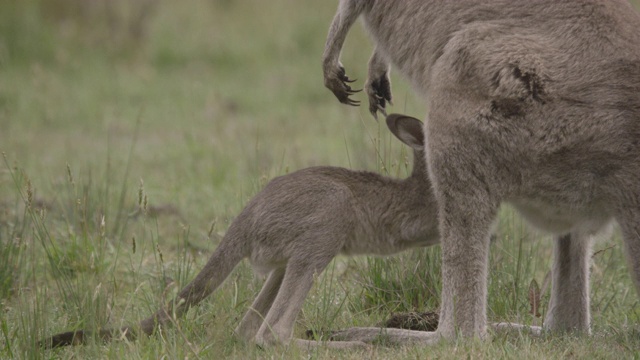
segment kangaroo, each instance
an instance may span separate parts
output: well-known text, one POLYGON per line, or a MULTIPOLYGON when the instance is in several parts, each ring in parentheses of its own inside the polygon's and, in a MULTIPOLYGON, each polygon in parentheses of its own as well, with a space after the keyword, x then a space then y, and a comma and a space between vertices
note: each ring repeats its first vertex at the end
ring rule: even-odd
MULTIPOLYGON (((339 56, 350 27, 360 16, 375 45, 365 85, 371 113, 383 112, 392 99, 388 64, 392 64, 424 98, 429 109, 425 125, 426 163, 438 209, 442 251, 442 293, 439 326, 435 332, 387 332, 397 340, 430 343, 457 336, 485 338, 487 331, 487 276, 490 229, 501 203, 511 203, 531 224, 555 235, 551 299, 542 330, 590 333, 589 266, 592 238, 615 222, 620 226, 631 276, 640 291, 640 35, 640 15, 626 0, 537 0, 455 0, 341 0, 330 27, 323 56, 324 83, 343 104, 359 105, 349 97, 354 94, 339 56)), ((368 340, 378 329, 354 329, 341 338, 368 340)))
MULTIPOLYGON (((259 294, 235 331, 243 339, 263 345, 290 343, 295 320, 312 285, 314 275, 321 272, 337 254, 354 255, 360 254, 389 255, 411 248, 435 245, 439 240, 435 200, 432 194, 424 160, 423 122, 407 116, 394 114, 386 118, 387 126, 395 136, 413 149, 414 165, 410 176, 402 180, 385 177, 375 173, 327 166, 306 168, 274 179, 252 199, 232 223, 223 239, 199 274, 169 304, 135 326, 101 330, 95 336, 106 341, 123 336, 134 340, 139 332, 150 336, 158 326, 170 325, 172 314, 179 316, 208 296, 225 280, 236 265, 245 258, 249 258, 255 271, 268 276, 259 294)), ((42 341, 42 345, 48 348, 85 343, 92 335, 89 331, 80 330, 55 335, 42 341)), ((369 346, 358 341, 328 342, 329 347, 369 346)), ((307 346, 319 345, 315 341, 295 339, 296 345, 307 346)))

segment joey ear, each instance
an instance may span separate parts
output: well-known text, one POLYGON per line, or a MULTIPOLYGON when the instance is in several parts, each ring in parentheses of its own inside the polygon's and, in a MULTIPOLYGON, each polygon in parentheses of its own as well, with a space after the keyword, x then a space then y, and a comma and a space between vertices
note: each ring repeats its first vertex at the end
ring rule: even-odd
POLYGON ((407 145, 417 150, 422 150, 424 146, 424 140, 423 123, 417 119, 406 115, 398 114, 391 114, 386 117, 387 125, 391 132, 401 141, 407 145))

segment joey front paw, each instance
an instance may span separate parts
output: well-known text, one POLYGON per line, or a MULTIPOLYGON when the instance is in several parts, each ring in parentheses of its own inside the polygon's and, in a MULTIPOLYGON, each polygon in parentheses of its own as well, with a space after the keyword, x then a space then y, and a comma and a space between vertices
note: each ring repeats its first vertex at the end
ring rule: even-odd
POLYGON ((325 75, 325 85, 328 89, 332 91, 336 97, 341 103, 353 106, 359 106, 360 101, 354 100, 348 97, 362 90, 354 90, 347 84, 356 81, 351 79, 346 75, 345 69, 341 66, 336 71, 329 74, 325 75))
POLYGON ((369 100, 369 110, 373 117, 377 119, 377 112, 379 112, 386 116, 386 106, 387 102, 392 105, 391 84, 387 72, 376 78, 368 80, 365 87, 369 100))

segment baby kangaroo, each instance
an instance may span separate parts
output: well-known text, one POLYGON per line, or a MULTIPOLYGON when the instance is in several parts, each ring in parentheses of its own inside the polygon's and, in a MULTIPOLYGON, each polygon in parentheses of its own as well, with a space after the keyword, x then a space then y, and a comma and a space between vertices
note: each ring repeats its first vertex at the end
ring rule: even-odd
MULTIPOLYGON (((433 245, 439 241, 435 200, 432 194, 424 160, 422 122, 407 116, 394 114, 386 118, 387 126, 395 136, 413 149, 414 165, 411 176, 402 180, 385 177, 375 173, 327 166, 308 168, 273 179, 263 190, 254 197, 232 223, 223 239, 201 272, 169 304, 135 326, 98 331, 97 337, 107 340, 123 336, 133 340, 139 332, 150 336, 158 325, 169 325, 172 314, 179 316, 208 296, 219 286, 242 259, 248 258, 256 272, 269 275, 259 294, 235 331, 243 339, 264 345, 290 342, 295 320, 312 285, 315 274, 321 273, 337 254, 354 255, 363 254, 388 255, 412 248, 433 245)), ((87 331, 81 330, 56 335, 41 342, 46 348, 84 343, 91 334, 87 331)), ((363 342, 328 342, 331 347, 365 346, 363 342)), ((315 341, 296 339, 294 343, 304 346, 318 345, 315 341)))
MULTIPOLYGON (((429 111, 425 126, 426 161, 438 210, 443 259, 440 321, 436 333, 409 333, 424 344, 456 336, 485 337, 487 325, 487 277, 490 230, 501 202, 511 203, 532 224, 555 235, 551 299, 543 327, 551 331, 590 332, 589 263, 593 236, 617 221, 624 241, 629 270, 638 290, 640 284, 640 15, 627 0, 452 0, 340 0, 325 46, 323 64, 325 85, 345 104, 358 105, 348 97, 354 93, 338 57, 350 27, 360 16, 376 45, 365 85, 372 114, 384 109, 391 96, 388 74, 389 63, 408 79, 425 100, 429 111)), ((365 332, 356 333, 351 339, 365 339, 365 332)))

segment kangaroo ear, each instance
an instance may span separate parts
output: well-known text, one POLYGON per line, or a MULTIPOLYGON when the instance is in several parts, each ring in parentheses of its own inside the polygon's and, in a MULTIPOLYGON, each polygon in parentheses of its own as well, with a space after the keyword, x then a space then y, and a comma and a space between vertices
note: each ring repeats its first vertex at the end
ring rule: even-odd
POLYGON ((424 140, 423 123, 417 119, 406 115, 398 114, 391 114, 386 117, 387 125, 391 132, 401 141, 407 145, 417 150, 422 150, 424 146, 424 140))

